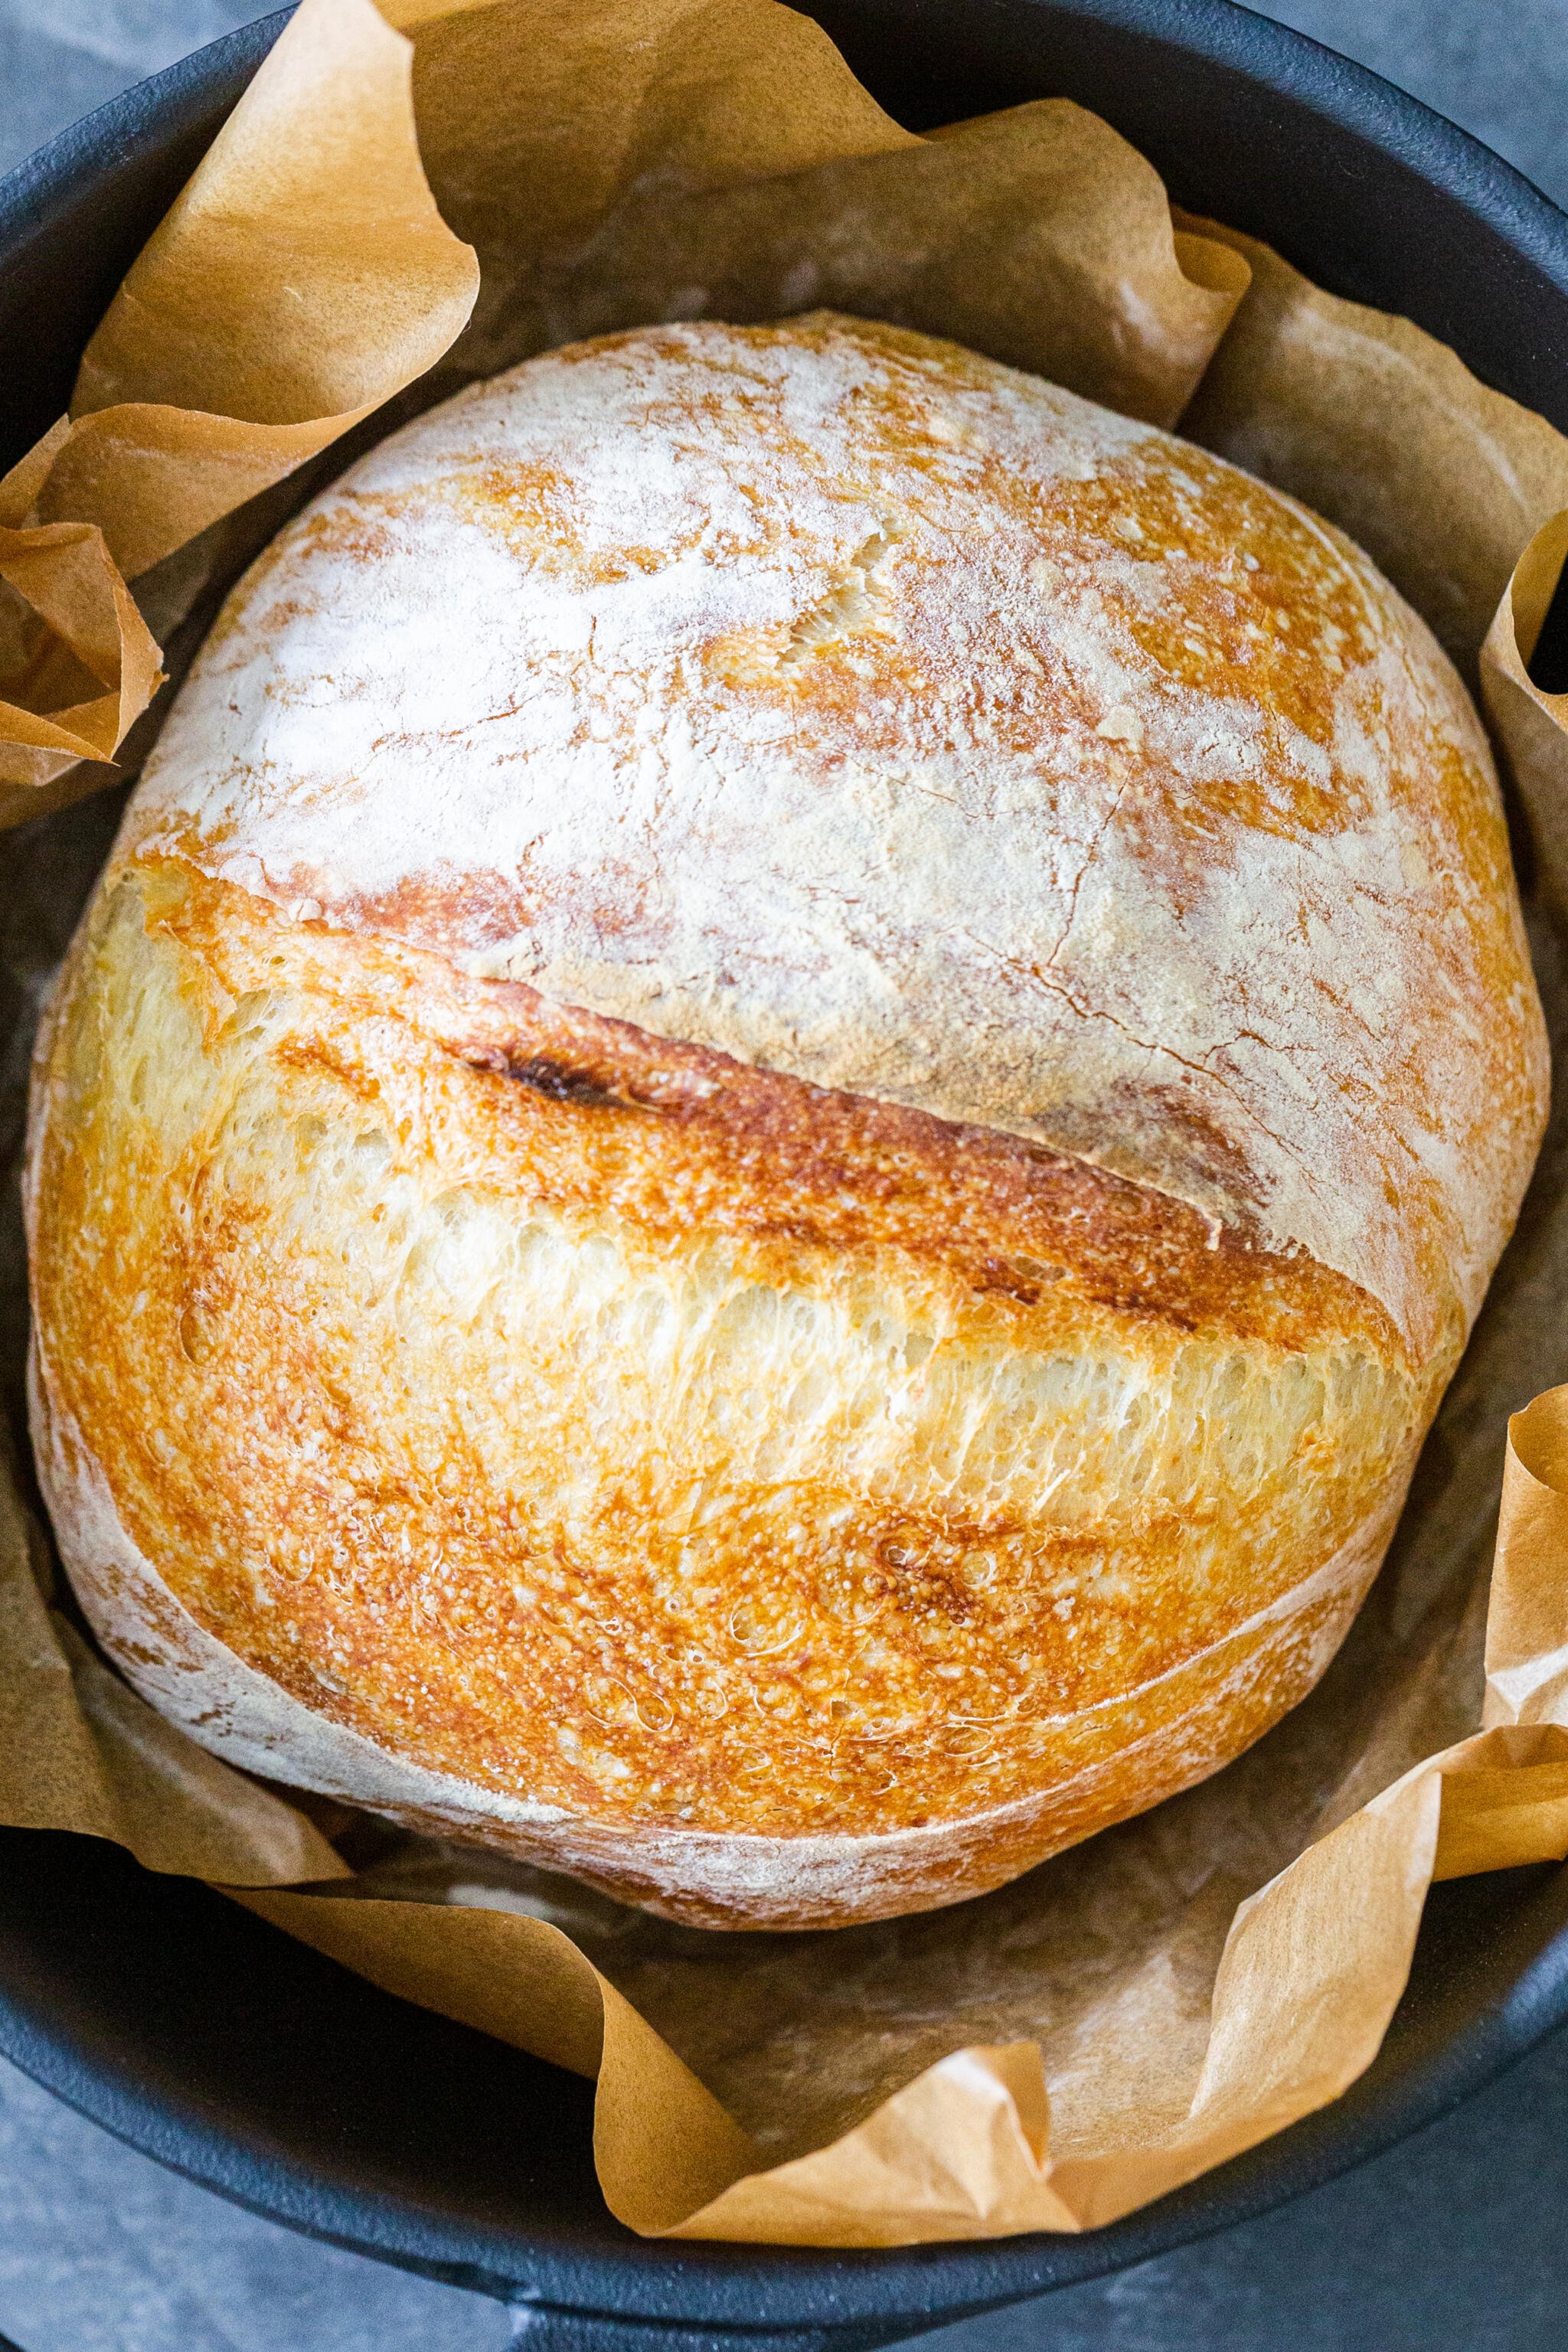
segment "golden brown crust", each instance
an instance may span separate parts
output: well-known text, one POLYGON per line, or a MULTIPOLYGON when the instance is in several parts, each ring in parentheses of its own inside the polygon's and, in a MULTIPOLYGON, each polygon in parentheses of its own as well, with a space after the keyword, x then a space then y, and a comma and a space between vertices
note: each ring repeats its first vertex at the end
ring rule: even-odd
POLYGON ((473 1070, 479 1082, 464 1113, 510 1174, 526 1169, 532 1197, 555 1206, 614 1211, 635 1220, 650 1242, 670 1246, 699 1226, 795 1250, 891 1247, 946 1271, 974 1294, 1032 1307, 1050 1286, 1121 1312, 1290 1349, 1354 1332, 1370 1349, 1403 1353, 1392 1318, 1355 1286, 1308 1259, 1265 1251, 1238 1224, 1217 1226, 1182 1202, 1021 1138, 810 1085, 702 1047, 654 1037, 627 1023, 552 1003, 525 984, 473 981, 431 954, 333 930, 320 920, 285 925, 268 907, 164 858, 138 861, 153 919, 192 952, 233 998, 262 986, 300 986, 332 1005, 333 1019, 281 1050, 300 1068, 316 1061, 351 1090, 375 1098, 362 1045, 366 1026, 389 1020, 473 1070))
POLYGON ((963 1835, 919 1900, 955 1899, 1208 1769, 1307 1688, 1365 1586, 1436 1376, 1407 1369, 1385 1314, 1337 1276, 1217 1234, 1185 1206, 1036 1147, 814 1088, 543 1005, 524 987, 464 979, 435 958, 302 923, 167 860, 133 864, 105 904, 60 1017, 35 1182, 35 1283, 51 1396, 103 1462, 126 1532, 206 1632, 310 1710, 424 1766, 626 1834, 621 1858, 566 1856, 605 1883, 682 1911, 682 1891, 638 1859, 637 1834, 689 1822, 743 1837, 884 1837, 1014 1808, 988 1836, 963 1835), (623 1366, 658 1310, 679 1327, 666 1353, 680 1405, 660 1423, 660 1377, 623 1366), (798 1360, 742 1327, 795 1312, 812 1323, 798 1360), (800 1386, 735 1403, 736 1387, 794 1368, 800 1386), (543 1280, 520 1268, 519 1234, 549 1256, 543 1280))
POLYGON ((1519 1202, 1544 1111, 1542 1038, 1486 745, 1452 670, 1373 567, 1319 520, 1202 452, 928 338, 822 317, 772 329, 664 328, 549 356, 393 436, 288 531, 236 593, 163 733, 40 1050, 29 1172, 40 1471, 72 1578, 110 1652, 153 1701, 234 1760, 557 1864, 674 1915, 721 1925, 818 1925, 960 1899, 1214 1769, 1312 1686, 1376 1569, 1421 1437, 1519 1202))

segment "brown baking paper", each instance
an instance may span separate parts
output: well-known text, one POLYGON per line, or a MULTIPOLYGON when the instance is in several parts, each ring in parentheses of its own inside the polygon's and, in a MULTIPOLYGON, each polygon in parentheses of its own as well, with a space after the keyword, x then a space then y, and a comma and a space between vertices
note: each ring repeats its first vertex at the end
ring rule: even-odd
MULTIPOLYGON (((1091 2226, 1141 2204, 1337 2095, 1373 2057, 1402 1990, 1428 1884, 1568 1853, 1568 1118, 1555 1117, 1524 1214, 1429 1444, 1386 1569, 1322 1685, 1250 1752, 1198 1789, 953 1910, 828 1933, 727 1935, 669 1926, 550 1874, 270 1790, 220 1764, 147 1710, 84 1642, 18 1490, 0 1482, 0 1819, 116 1839, 150 1867, 199 1876, 386 1988, 596 2079, 595 2157, 611 2209, 643 2232, 854 2246, 1091 2226)), ((361 0, 309 1, 118 300, 86 358, 74 417, 12 475, 0 525, 23 536, 68 526, 78 604, 50 585, 80 711, 128 688, 109 660, 103 565, 116 551, 178 608, 198 572, 220 582, 281 518, 290 487, 219 523, 224 488, 244 498, 405 383, 388 419, 563 337, 667 316, 763 317, 824 301, 941 331, 1191 434, 1304 496, 1367 543, 1486 690, 1498 737, 1537 829, 1532 940, 1553 1040, 1568 1034, 1562 709, 1524 668, 1568 539, 1568 445, 1412 326, 1316 291, 1272 254, 1210 223, 1173 222, 1152 169, 1095 117, 1053 100, 916 140, 875 107, 816 26, 764 0, 402 1, 403 44, 361 0), (320 235, 300 217, 307 181, 339 212, 320 235), (296 274, 311 312, 272 349, 296 274), (404 208, 353 203, 383 169, 404 208), (221 192, 226 172, 247 209, 240 236, 221 192), (247 286, 247 246, 272 257, 247 286)), ((20 1155, 21 1045, 110 832, 107 803, 19 835, 0 951, 15 1047, 0 1076, 1 1140, 20 1155)), ((15 1202, 0 1232, 0 1365, 16 1393, 26 1319, 15 1202)))
MULTIPOLYGON (((0 484, 0 523, 39 527, 0 537, 0 574, 11 594, 0 619, 0 785, 47 787, 79 760, 108 761, 159 684, 157 648, 124 585, 332 442, 430 366, 465 326, 479 288, 477 260, 440 217, 421 168, 409 91, 413 51, 367 0, 304 0, 185 189, 132 268, 83 354, 68 414, 0 484), (83 670, 100 691, 84 698, 83 670)), ((16 791, 0 800, 0 821, 31 813, 16 791)))

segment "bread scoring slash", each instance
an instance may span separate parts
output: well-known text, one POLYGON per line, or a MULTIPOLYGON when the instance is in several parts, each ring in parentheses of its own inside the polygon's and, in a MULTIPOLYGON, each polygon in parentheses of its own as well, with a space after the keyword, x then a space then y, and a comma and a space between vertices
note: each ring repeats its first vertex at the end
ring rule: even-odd
POLYGON ((38 1050, 29 1171, 37 1456, 64 1559, 105 1648, 152 1702, 237 1763, 573 1873, 665 1915, 718 1927, 826 1926, 962 1900, 1215 1769, 1312 1687, 1374 1576, 1426 1428, 1517 1212, 1545 1118, 1546 1055, 1489 751, 1461 685, 1422 623, 1344 536, 1284 496, 1175 437, 928 337, 817 314, 773 327, 664 326, 566 349, 472 389, 383 443, 283 532, 233 593, 173 712, 75 947, 38 1050))

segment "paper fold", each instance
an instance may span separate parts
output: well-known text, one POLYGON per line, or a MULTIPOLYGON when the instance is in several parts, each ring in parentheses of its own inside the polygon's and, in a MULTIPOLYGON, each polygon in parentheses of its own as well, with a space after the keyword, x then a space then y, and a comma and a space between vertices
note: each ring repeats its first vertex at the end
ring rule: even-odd
POLYGON ((0 484, 5 521, 42 527, 0 543, 0 572, 30 608, 0 677, 0 782, 47 784, 78 759, 109 760, 160 683, 158 652, 124 585, 321 450, 429 368, 464 329, 479 289, 476 257, 445 226, 424 176, 414 124, 411 47, 366 0, 304 0, 175 205, 133 266, 84 353, 69 413, 0 484), (67 655, 79 656, 111 695, 68 702, 48 694, 67 655), (91 605, 94 656, 82 656, 82 616, 91 605))
POLYGON ((1481 651, 1481 684, 1484 707, 1529 823, 1543 887, 1559 908, 1568 913, 1568 694, 1548 694, 1532 682, 1528 666, 1568 558, 1568 511, 1552 514, 1531 538, 1512 572, 1481 651))

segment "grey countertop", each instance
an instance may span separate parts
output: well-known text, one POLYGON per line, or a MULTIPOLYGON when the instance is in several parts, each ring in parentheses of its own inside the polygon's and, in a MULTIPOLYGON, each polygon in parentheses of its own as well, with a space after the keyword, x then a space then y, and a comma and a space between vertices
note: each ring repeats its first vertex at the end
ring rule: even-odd
MULTIPOLYGON (((1480 2096, 1384 2158, 1264 2220, 1132 2271, 923 2339, 944 2352, 1562 2352, 1568 2336, 1568 2037, 1561 2033, 1480 2096)), ((232 2207, 114 2142, 0 2061, 0 2326, 30 2352, 497 2352, 511 2332, 500 2306, 302 2239, 232 2207)), ((1477 133, 1568 206, 1568 0, 1280 0, 1267 12, 1372 66, 1477 133)), ((0 171, 122 87, 260 12, 244 0, 0 0, 0 171)))

